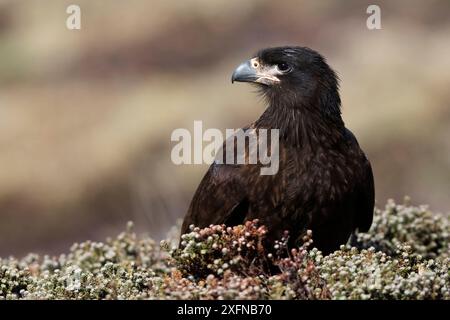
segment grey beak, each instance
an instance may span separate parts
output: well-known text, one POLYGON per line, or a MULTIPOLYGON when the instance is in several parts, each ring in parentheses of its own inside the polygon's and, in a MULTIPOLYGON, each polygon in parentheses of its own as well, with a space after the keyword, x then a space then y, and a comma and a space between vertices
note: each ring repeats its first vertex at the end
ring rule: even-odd
POLYGON ((235 81, 240 82, 254 82, 259 78, 257 74, 255 69, 251 66, 251 62, 252 61, 248 60, 239 65, 235 70, 232 75, 231 82, 234 83, 235 81))

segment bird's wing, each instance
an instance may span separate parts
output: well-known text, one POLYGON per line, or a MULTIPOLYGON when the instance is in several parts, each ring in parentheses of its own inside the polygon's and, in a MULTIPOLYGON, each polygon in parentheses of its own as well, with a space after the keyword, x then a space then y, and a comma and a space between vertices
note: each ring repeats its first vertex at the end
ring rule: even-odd
POLYGON ((362 165, 362 170, 359 175, 359 178, 356 185, 356 226, 360 232, 364 232, 368 231, 372 223, 375 197, 374 180, 371 164, 364 153, 360 148, 359 144, 356 138, 350 130, 346 128, 345 132, 347 140, 357 151, 361 157, 362 165))
POLYGON ((365 232, 369 230, 373 220, 375 195, 374 186, 374 179, 372 169, 369 161, 365 158, 366 161, 365 166, 365 171, 363 174, 363 178, 358 188, 359 192, 358 200, 358 210, 357 223, 358 231, 365 232))
POLYGON ((203 178, 192 200, 182 226, 182 234, 189 232, 189 226, 192 224, 201 228, 209 226, 211 224, 219 224, 236 225, 242 223, 246 217, 249 205, 246 194, 246 188, 244 188, 238 174, 240 166, 213 163, 203 178))

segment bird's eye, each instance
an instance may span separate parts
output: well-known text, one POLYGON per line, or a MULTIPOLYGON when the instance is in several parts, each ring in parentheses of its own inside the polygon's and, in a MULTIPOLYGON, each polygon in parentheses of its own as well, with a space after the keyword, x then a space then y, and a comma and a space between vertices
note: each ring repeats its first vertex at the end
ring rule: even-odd
POLYGON ((278 70, 285 73, 290 71, 291 70, 291 66, 287 63, 281 62, 283 63, 278 63, 277 66, 278 70))

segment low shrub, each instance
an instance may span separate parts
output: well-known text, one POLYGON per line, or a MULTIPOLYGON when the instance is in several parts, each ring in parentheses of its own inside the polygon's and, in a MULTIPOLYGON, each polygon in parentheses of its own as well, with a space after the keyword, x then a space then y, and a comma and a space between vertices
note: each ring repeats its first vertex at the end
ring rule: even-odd
POLYGON ((304 236, 303 243, 299 248, 287 248, 288 233, 269 249, 263 245, 267 229, 255 220, 236 227, 217 225, 202 229, 192 227, 189 233, 182 236, 180 248, 175 247, 178 237, 172 230, 171 238, 158 244, 150 238, 136 236, 131 223, 127 226, 127 230, 114 239, 108 239, 104 243, 87 241, 72 246, 69 253, 56 257, 29 255, 21 259, 0 259, 0 299, 450 299, 450 226, 448 217, 431 213, 425 206, 415 207, 407 203, 399 205, 389 200, 384 210, 376 209, 372 228, 366 233, 359 233, 347 244, 328 256, 324 256, 314 247, 313 236, 310 232, 304 236))

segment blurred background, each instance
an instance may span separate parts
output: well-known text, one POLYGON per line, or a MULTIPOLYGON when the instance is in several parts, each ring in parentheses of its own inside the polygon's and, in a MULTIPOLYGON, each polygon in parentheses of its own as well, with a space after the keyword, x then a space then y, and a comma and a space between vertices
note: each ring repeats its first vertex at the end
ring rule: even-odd
POLYGON ((124 229, 126 221, 133 220, 138 230, 158 239, 185 213, 191 197, 207 167, 200 165, 175 166, 170 159, 170 134, 176 128, 193 129, 193 120, 204 120, 204 128, 239 128, 257 119, 265 107, 249 85, 231 85, 230 76, 235 67, 262 47, 290 44, 308 46, 321 52, 340 76, 344 119, 370 158, 375 174, 377 204, 383 206, 388 197, 401 201, 408 194, 416 204, 429 204, 434 211, 450 213, 450 1, 334 1, 194 0, 172 1, 6 0, 0 1, 0 256, 20 256, 29 251, 52 254, 66 251, 74 241, 103 239, 124 229), (381 8, 382 30, 368 30, 366 26, 368 4, 378 4, 381 8), (68 30, 66 7, 77 3, 81 8, 81 30, 68 30))

